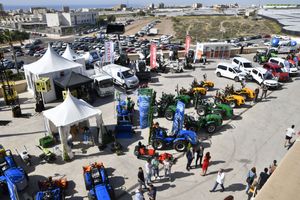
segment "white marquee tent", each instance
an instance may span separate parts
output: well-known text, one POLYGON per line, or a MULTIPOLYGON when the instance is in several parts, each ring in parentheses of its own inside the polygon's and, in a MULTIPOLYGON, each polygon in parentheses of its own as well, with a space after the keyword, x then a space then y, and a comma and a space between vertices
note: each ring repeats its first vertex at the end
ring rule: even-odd
POLYGON ((74 62, 60 56, 52 49, 50 45, 48 45, 48 48, 45 54, 37 61, 28 65, 24 65, 24 69, 28 87, 28 90, 34 94, 35 90, 35 81, 42 77, 47 77, 50 79, 51 91, 42 93, 44 103, 52 101, 56 99, 56 94, 55 92, 53 79, 58 78, 69 73, 72 71, 82 74, 83 72, 83 65, 79 63, 74 62))
POLYGON ((59 133, 63 151, 63 155, 68 154, 70 158, 74 157, 70 148, 67 144, 67 139, 70 132, 70 127, 75 124, 82 122, 94 117, 96 118, 96 120, 98 131, 98 139, 97 143, 102 144, 102 137, 104 133, 103 127, 102 112, 84 101, 80 99, 80 100, 72 96, 68 90, 67 96, 64 102, 54 108, 42 112, 45 118, 46 131, 51 134, 51 123, 58 128, 59 133))
POLYGON ((80 56, 73 51, 70 47, 68 43, 67 46, 63 54, 62 53, 62 57, 63 57, 69 60, 74 61, 75 61, 75 60, 80 58, 80 56))

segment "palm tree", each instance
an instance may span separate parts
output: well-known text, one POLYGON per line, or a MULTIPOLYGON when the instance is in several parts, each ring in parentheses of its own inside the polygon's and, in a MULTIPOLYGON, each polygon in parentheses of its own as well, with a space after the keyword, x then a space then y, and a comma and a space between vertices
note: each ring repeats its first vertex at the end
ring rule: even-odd
POLYGON ((19 70, 17 64, 17 58, 15 52, 14 45, 13 47, 14 35, 12 31, 11 33, 11 31, 7 29, 5 30, 1 33, 0 38, 2 38, 3 42, 8 44, 10 47, 12 53, 13 59, 15 63, 15 67, 17 71, 17 72, 19 76, 19 70))

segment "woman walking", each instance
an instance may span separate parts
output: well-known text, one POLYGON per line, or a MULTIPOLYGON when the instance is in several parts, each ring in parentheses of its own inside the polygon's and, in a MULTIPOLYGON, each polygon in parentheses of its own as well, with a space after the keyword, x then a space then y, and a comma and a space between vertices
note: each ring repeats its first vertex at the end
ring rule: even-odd
POLYGON ((256 173, 256 169, 254 166, 250 171, 249 169, 249 173, 248 171, 246 182, 247 182, 246 193, 247 194, 248 194, 250 187, 253 183, 254 179, 257 177, 256 173))
POLYGON ((210 152, 207 152, 205 155, 202 165, 202 176, 205 176, 207 171, 207 169, 209 165, 210 159, 211 159, 210 152))

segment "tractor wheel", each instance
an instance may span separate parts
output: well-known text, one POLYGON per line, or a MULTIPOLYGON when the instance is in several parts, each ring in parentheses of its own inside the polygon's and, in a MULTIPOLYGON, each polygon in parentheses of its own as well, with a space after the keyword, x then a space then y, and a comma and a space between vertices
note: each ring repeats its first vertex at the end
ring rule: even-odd
POLYGON ((178 152, 182 152, 186 151, 187 147, 187 142, 185 141, 179 140, 181 141, 177 141, 177 142, 173 144, 173 148, 178 152))
POLYGON ((165 118, 170 121, 172 121, 174 117, 174 114, 172 110, 167 110, 165 113, 165 118))
POLYGON ((219 99, 215 99, 214 103, 217 104, 221 104, 223 102, 219 99))
POLYGON ((159 139, 155 139, 152 143, 153 148, 156 150, 161 150, 165 148, 165 142, 164 144, 163 140, 159 139))
POLYGON ((229 105, 231 108, 235 108, 236 106, 236 102, 235 101, 231 101, 230 100, 229 105))
POLYGON ((188 130, 196 132, 197 128, 194 126, 190 126, 188 129, 188 130))
POLYGON ((216 130, 217 126, 213 123, 211 125, 210 123, 207 127, 206 125, 206 131, 210 134, 214 133, 216 130))
POLYGON ((206 111, 205 106, 201 106, 201 105, 197 107, 197 113, 199 116, 203 116, 206 115, 206 111))
POLYGON ((157 106, 153 106, 153 116, 154 118, 158 118, 159 116, 158 107, 157 106))
POLYGON ((239 82, 239 77, 237 75, 234 79, 234 81, 239 82))
POLYGON ((216 75, 218 76, 216 77, 221 77, 221 73, 219 72, 218 71, 216 75))

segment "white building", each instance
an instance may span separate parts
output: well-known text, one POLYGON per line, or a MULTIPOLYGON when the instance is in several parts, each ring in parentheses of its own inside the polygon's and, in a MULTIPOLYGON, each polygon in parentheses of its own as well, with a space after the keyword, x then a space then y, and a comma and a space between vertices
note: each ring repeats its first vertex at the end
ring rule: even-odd
POLYGON ((200 3, 194 3, 193 5, 192 3, 192 8, 195 9, 201 8, 202 6, 202 4, 200 3))
POLYGON ((0 12, 3 11, 4 11, 3 5, 4 4, 0 3, 0 12))
POLYGON ((74 26, 84 24, 95 24, 99 13, 90 11, 88 12, 69 12, 67 13, 63 12, 51 13, 47 13, 46 16, 47 26, 50 27, 69 26, 74 26))

